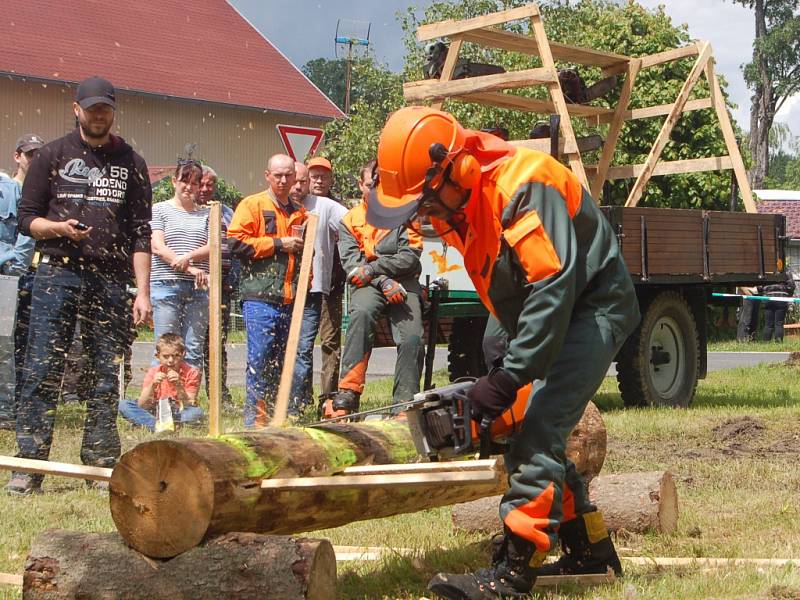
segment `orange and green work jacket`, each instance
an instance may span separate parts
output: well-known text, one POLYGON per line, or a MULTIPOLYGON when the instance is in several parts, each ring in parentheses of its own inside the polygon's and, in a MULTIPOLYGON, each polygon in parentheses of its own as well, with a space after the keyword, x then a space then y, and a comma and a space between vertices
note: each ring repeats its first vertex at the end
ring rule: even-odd
POLYGON ((237 207, 228 230, 231 253, 240 259, 242 267, 240 287, 242 300, 253 300, 283 305, 292 303, 295 296, 301 254, 282 252, 280 238, 290 236, 291 226, 305 223, 306 215, 304 208, 294 206, 290 201, 284 207, 270 189, 244 198, 237 207))
POLYGON ((386 277, 396 280, 409 292, 420 293, 419 277, 421 273, 421 257, 423 246, 421 235, 402 226, 393 230, 375 228, 366 221, 366 204, 362 202, 347 213, 342 219, 340 226, 338 247, 342 265, 347 274, 359 266, 369 264, 374 270, 376 276, 372 283, 377 286, 386 277))
POLYGON ((509 334, 511 341, 502 366, 522 385, 537 379, 544 379, 560 351, 568 328, 573 319, 602 315, 607 318, 617 339, 624 339, 633 331, 639 320, 638 305, 632 282, 622 258, 613 229, 573 173, 547 154, 527 149, 518 148, 484 173, 464 209, 466 221, 453 232, 445 221, 431 219, 445 242, 455 247, 464 256, 464 264, 482 301, 509 334))

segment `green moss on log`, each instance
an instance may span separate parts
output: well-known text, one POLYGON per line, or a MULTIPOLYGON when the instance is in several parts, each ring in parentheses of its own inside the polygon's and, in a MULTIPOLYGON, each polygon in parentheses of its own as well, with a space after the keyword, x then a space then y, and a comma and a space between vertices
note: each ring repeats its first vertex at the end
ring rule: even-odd
POLYGON ((420 458, 413 441, 407 421, 403 420, 387 420, 385 421, 366 422, 361 425, 365 428, 372 429, 381 433, 385 438, 390 446, 389 450, 392 457, 392 462, 397 464, 418 462, 420 458))
POLYGON ((326 456, 330 466, 334 471, 343 469, 349 466, 355 465, 358 461, 356 453, 350 441, 337 435, 319 429, 311 428, 302 429, 322 450, 326 456))
POLYGON ((265 461, 247 442, 245 438, 239 437, 232 435, 221 435, 216 439, 234 448, 246 463, 244 475, 249 478, 270 478, 279 470, 281 465, 274 462, 265 461))

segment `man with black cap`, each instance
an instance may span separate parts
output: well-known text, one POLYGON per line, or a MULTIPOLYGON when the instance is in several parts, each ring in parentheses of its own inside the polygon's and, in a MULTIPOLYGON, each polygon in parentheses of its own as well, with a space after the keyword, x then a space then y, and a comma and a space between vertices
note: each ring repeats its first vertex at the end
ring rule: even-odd
POLYGON ((0 310, 5 318, 4 322, 13 324, 16 319, 16 327, 12 333, 11 329, 0 328, 0 397, 0 429, 14 429, 16 410, 15 390, 24 352, 24 341, 27 335, 27 318, 32 277, 28 272, 34 249, 34 239, 19 233, 18 212, 23 182, 30 162, 45 142, 37 134, 24 134, 18 138, 13 158, 18 165, 13 178, 0 171, 0 274, 8 276, 2 280, 2 306, 0 310))
MULTIPOLYGON (((115 90, 109 81, 93 76, 79 84, 73 109, 79 125, 73 132, 42 147, 29 167, 20 208, 20 230, 37 239, 38 262, 33 286, 30 329, 16 427, 19 458, 46 460, 50 452, 58 393, 64 369, 64 357, 72 338, 79 313, 82 317, 82 338, 92 340, 90 361, 95 375, 95 384, 88 401, 80 459, 84 464, 112 467, 120 453, 120 441, 116 426, 118 367, 128 335, 130 303, 126 285, 134 272, 138 291, 132 307, 135 325, 148 320, 151 310, 149 295, 151 193, 146 163, 123 139, 110 133, 115 114, 115 90)), ((30 494, 41 490, 42 475, 15 473, 6 488, 12 494, 30 494)))

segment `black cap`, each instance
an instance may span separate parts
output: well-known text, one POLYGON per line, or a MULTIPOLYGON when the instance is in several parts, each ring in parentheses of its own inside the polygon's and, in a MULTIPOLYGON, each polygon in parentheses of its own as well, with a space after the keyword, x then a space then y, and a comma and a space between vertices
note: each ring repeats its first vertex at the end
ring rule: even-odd
POLYGON ((76 101, 82 108, 86 109, 98 103, 103 103, 115 108, 115 91, 113 86, 108 80, 95 76, 87 79, 80 83, 77 89, 76 96, 76 101))
POLYGON ((16 145, 16 150, 19 152, 28 152, 40 148, 45 144, 44 139, 36 134, 29 134, 31 133, 20 136, 17 140, 16 145))

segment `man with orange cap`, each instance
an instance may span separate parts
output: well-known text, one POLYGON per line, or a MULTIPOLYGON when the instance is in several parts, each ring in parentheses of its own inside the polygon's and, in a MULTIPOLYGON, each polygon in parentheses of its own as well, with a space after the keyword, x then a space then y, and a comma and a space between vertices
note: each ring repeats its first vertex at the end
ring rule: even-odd
POLYGON ((537 575, 604 572, 609 567, 621 574, 620 563, 599 512, 589 502, 586 487, 566 455, 566 439, 599 386, 620 346, 640 321, 636 296, 611 226, 575 176, 550 155, 513 146, 490 134, 464 129, 450 114, 425 107, 406 107, 391 115, 382 132, 378 148, 378 178, 368 205, 368 220, 377 227, 394 228, 418 216, 427 216, 444 241, 459 250, 479 296, 491 313, 486 335, 504 334, 509 340, 506 352, 474 386, 469 395, 478 419, 498 417, 513 404, 518 388, 535 381, 520 433, 513 439, 505 458, 510 487, 500 505, 505 534, 489 568, 466 574, 437 574, 429 584, 430 591, 450 600, 477 600, 528 596, 537 575), (564 555, 553 565, 539 566, 560 537, 564 555))

